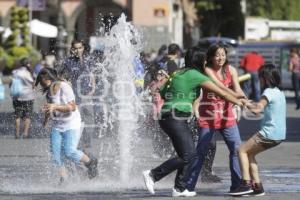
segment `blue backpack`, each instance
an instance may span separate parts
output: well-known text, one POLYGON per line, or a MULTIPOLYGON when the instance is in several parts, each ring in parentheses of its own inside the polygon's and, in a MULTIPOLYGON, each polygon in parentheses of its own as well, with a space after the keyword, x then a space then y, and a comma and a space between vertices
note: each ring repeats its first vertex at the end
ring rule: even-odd
POLYGON ((20 78, 14 77, 12 81, 11 87, 10 88, 10 92, 11 96, 15 98, 20 96, 22 93, 23 87, 22 80, 20 78))

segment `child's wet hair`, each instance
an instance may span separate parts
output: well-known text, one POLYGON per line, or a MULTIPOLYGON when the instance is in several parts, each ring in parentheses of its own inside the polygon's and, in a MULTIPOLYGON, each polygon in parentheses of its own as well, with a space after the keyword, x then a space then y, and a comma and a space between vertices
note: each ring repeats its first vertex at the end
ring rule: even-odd
POLYGON ((48 67, 46 67, 42 69, 41 70, 38 75, 36 79, 35 86, 37 86, 42 80, 43 79, 55 81, 58 80, 58 75, 56 70, 52 68, 48 67))
POLYGON ((259 77, 264 79, 265 81, 265 88, 272 88, 276 87, 280 88, 281 82, 281 75, 279 69, 275 67, 276 66, 270 63, 269 63, 262 65, 262 66, 259 71, 259 77))

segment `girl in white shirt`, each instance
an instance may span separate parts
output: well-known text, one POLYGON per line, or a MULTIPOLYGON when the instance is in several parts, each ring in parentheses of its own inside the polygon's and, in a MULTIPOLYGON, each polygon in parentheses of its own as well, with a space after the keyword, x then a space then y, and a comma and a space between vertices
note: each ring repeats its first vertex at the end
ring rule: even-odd
POLYGON ((78 137, 81 125, 81 118, 75 101, 75 97, 72 88, 67 82, 58 79, 56 70, 46 67, 40 71, 37 77, 36 86, 40 84, 44 93, 46 94, 47 103, 43 107, 43 112, 45 112, 45 120, 43 124, 45 126, 50 118, 53 120, 50 138, 50 143, 52 158, 55 165, 59 168, 60 180, 62 183, 67 176, 63 158, 65 157, 78 164, 81 162, 88 168, 88 172, 89 178, 93 178, 98 175, 97 164, 97 159, 91 159, 81 151, 77 149, 78 141, 78 137))

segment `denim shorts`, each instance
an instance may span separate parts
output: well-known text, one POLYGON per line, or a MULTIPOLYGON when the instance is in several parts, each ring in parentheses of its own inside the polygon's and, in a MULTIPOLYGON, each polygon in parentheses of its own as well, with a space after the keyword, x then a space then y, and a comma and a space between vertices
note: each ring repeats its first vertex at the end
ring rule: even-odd
POLYGON ((274 147, 278 145, 283 141, 281 140, 274 140, 268 139, 263 136, 259 133, 257 133, 253 136, 252 137, 257 144, 261 145, 264 149, 268 149, 274 147))

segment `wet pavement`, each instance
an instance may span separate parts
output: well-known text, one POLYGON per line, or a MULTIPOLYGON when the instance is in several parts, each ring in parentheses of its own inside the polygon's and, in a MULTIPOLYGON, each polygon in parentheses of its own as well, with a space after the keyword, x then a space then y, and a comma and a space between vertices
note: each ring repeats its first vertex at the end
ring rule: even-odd
MULTIPOLYGON (((114 177, 110 177, 108 171, 112 170, 114 166, 110 166, 110 159, 103 157, 99 158, 101 165, 99 166, 100 176, 93 180, 86 179, 86 172, 84 168, 68 167, 71 171, 69 180, 63 186, 58 186, 58 178, 49 160, 48 144, 49 140, 46 133, 40 133, 45 137, 37 137, 30 139, 15 140, 11 132, 0 134, 0 200, 25 200, 29 199, 38 200, 42 199, 47 200, 58 200, 71 199, 75 200, 118 199, 171 199, 171 189, 173 185, 174 175, 169 176, 160 182, 156 184, 156 193, 153 197, 145 189, 141 175, 142 170, 148 169, 161 163, 166 158, 158 158, 152 155, 151 140, 145 136, 140 142, 141 146, 135 154, 135 166, 131 171, 131 175, 129 180, 121 181, 114 177)), ((288 112, 287 121, 288 127, 287 141, 274 148, 259 155, 257 158, 259 164, 261 177, 266 191, 266 195, 262 197, 247 197, 247 199, 276 199, 300 200, 300 133, 299 129, 300 119, 300 111, 295 111, 293 102, 288 101, 288 112)), ((217 144, 217 152, 214 165, 214 172, 223 179, 221 183, 210 184, 206 184, 199 182, 197 188, 198 196, 188 199, 201 199, 205 200, 214 199, 237 199, 227 195, 230 183, 230 177, 228 167, 228 151, 223 141, 219 138, 217 144)), ((246 139, 257 130, 258 125, 258 121, 248 121, 242 120, 240 123, 240 130, 242 138, 246 139)), ((107 147, 107 141, 102 139, 94 138, 92 145, 87 151, 97 154, 103 147, 107 147)))

